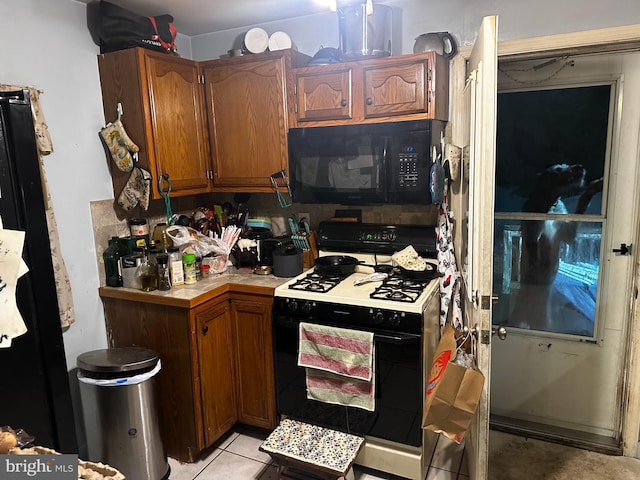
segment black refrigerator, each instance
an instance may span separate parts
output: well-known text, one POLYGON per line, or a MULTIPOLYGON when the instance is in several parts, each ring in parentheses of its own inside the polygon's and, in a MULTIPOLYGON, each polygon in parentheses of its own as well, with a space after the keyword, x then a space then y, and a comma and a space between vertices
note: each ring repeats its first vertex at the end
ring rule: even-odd
POLYGON ((64 349, 50 248, 42 184, 29 95, 26 91, 0 92, 0 214, 4 228, 26 231, 23 258, 30 271, 18 280, 16 291, 17 306, 28 330, 25 334, 13 339, 10 347, 0 349, 0 425, 20 429, 35 437, 34 443, 54 449, 62 453, 77 453, 77 444, 69 380, 64 349))

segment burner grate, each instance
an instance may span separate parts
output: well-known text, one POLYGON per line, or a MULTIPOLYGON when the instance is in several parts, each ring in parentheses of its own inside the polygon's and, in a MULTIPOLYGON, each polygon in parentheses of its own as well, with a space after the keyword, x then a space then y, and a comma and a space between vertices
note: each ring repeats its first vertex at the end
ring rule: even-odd
POLYGON ((392 276, 387 279, 370 294, 370 298, 377 299, 409 303, 415 303, 429 282, 420 281, 412 279, 407 279, 396 276, 392 276))
POLYGON ((324 293, 328 292, 336 286, 343 280, 347 278, 350 274, 329 276, 318 273, 314 270, 304 277, 298 280, 289 286, 290 289, 307 291, 320 293, 324 293))

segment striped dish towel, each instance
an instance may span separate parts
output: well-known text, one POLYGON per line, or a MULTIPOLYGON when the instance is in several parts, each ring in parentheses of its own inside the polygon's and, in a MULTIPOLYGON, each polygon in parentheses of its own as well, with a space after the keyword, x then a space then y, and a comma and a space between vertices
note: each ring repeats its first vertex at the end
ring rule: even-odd
POLYGON ((375 410, 375 386, 373 333, 300 322, 298 365, 306 368, 307 398, 324 402, 360 408, 370 411, 375 410))

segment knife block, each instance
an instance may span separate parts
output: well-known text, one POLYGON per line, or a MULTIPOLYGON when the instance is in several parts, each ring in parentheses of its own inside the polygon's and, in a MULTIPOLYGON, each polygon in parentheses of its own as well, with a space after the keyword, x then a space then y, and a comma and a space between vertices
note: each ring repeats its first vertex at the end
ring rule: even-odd
POLYGON ((315 265, 315 261, 318 256, 317 241, 316 231, 311 231, 307 238, 310 248, 309 250, 303 250, 303 268, 311 268, 315 265))

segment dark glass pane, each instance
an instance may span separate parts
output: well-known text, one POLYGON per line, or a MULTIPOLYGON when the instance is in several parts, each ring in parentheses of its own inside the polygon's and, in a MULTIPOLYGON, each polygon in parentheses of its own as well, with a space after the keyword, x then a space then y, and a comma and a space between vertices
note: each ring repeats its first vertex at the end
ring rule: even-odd
POLYGON ((519 92, 501 92, 498 97, 496 196, 495 212, 532 212, 547 213, 561 196, 560 206, 553 213, 582 213, 601 214, 601 194, 596 193, 590 204, 581 212, 576 212, 583 187, 604 176, 611 85, 575 88, 565 88, 519 92))
POLYGON ((499 300, 493 309, 493 324, 533 330, 593 337, 597 296, 602 224, 590 222, 566 222, 562 220, 545 220, 546 227, 558 229, 570 224, 576 230, 572 240, 553 249, 549 246, 527 244, 525 231, 538 221, 497 220, 494 240, 494 287, 499 293, 499 300))

